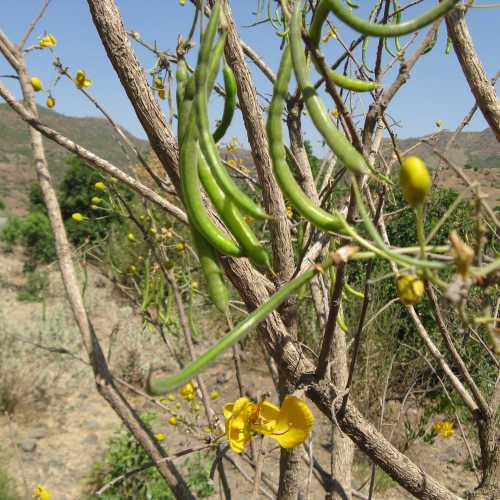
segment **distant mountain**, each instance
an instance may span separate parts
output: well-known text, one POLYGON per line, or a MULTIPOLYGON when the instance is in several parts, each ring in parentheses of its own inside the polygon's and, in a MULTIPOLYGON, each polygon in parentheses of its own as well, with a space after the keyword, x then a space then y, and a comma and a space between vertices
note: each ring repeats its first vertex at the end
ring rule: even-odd
MULTIPOLYGON (((459 166, 469 169, 500 168, 500 145, 492 131, 488 128, 480 132, 463 132, 457 137, 448 153, 448 159, 459 166)), ((437 165, 439 161, 428 146, 423 144, 416 147, 411 153, 421 157, 431 168, 437 165)), ((434 145, 438 150, 443 151, 453 132, 447 130, 443 130, 436 135, 434 145)), ((405 139, 398 139, 398 144, 403 152, 421 140, 423 138, 409 138, 405 139)), ((384 141, 384 149, 388 149, 392 150, 392 146, 389 141, 384 141)))
MULTIPOLYGON (((18 211, 26 206, 26 197, 30 187, 35 178, 30 145, 28 127, 7 104, 0 104, 0 198, 11 210, 18 211)), ((116 133, 105 119, 97 118, 69 117, 40 106, 39 112, 42 122, 59 131, 72 140, 96 153, 116 165, 125 169, 135 160, 128 150, 122 148, 122 143, 116 133)), ((61 179, 64 174, 67 158, 72 155, 61 147, 50 140, 44 139, 49 168, 56 182, 61 179)), ((141 150, 149 149, 148 143, 125 132, 134 144, 141 150)))

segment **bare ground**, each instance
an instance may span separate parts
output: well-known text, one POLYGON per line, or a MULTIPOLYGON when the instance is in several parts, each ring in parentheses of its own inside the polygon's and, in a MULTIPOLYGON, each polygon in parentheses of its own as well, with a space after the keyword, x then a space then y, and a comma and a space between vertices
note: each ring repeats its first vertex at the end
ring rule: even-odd
MULTIPOLYGON (((19 339, 34 339, 41 345, 66 348, 76 356, 83 356, 55 268, 51 269, 51 287, 45 305, 16 301, 16 290, 24 281, 21 255, 0 253, 0 335, 15 334, 14 342, 21 342, 24 346, 19 383, 26 391, 10 415, 0 415, 0 461, 17 481, 26 498, 30 498, 34 485, 42 483, 53 493, 54 500, 72 500, 80 498, 85 482, 93 463, 102 458, 108 439, 121 427, 118 418, 96 392, 89 367, 68 355, 46 352, 19 339), (37 388, 36 392, 29 389, 30 380, 37 388)), ((98 335, 108 350, 112 333, 116 336, 112 355, 117 367, 123 367, 123 359, 127 360, 128 347, 134 342, 132 335, 143 336, 139 321, 114 293, 110 284, 92 270, 89 274, 91 295, 87 300, 98 335)), ((439 438, 431 445, 418 440, 412 443, 407 453, 409 457, 455 492, 462 494, 476 484, 474 474, 464 466, 468 459, 465 447, 458 435, 448 439, 439 438)), ((174 428, 166 423, 173 410, 178 412, 182 423, 184 409, 172 410, 161 416, 154 430, 164 433, 169 451, 173 452, 204 443, 200 429, 206 423, 200 418, 196 423, 198 429, 180 424, 174 428)), ((230 375, 230 361, 227 356, 204 376, 209 389, 218 388, 220 396, 213 404, 214 410, 221 416, 223 404, 238 397, 235 379, 230 375)), ((247 389, 252 395, 271 390, 270 379, 261 361, 247 353, 244 363, 244 378, 247 389)), ((314 411, 316 416, 313 438, 315 454, 325 469, 329 469, 329 442, 330 426, 325 417, 314 411)), ((236 498, 243 498, 252 492, 253 471, 237 456, 236 461, 244 468, 251 481, 246 480, 229 465, 226 469, 236 498)), ((412 498, 381 473, 377 478, 376 498, 390 500, 412 498)), ((277 483, 279 449, 271 447, 265 459, 264 470, 273 484, 277 483)), ((371 466, 361 458, 356 466, 355 483, 366 495, 371 466)), ((403 422, 396 423, 397 407, 388 407, 388 417, 382 431, 388 436, 395 425, 394 439, 401 439, 403 422)), ((324 492, 314 477, 309 498, 324 498, 324 492)), ((158 342, 140 340, 146 353, 158 354, 158 342)), ((152 408, 146 400, 133 396, 132 400, 139 412, 152 408)), ((418 417, 418 410, 404 416, 410 421, 418 417)))

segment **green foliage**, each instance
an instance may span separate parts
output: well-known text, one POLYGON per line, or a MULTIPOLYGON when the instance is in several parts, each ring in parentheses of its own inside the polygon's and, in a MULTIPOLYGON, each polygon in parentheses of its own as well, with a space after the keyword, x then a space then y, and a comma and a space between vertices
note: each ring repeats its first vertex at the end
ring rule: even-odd
MULTIPOLYGON (((104 459, 96 464, 87 482, 87 500, 94 498, 95 492, 110 481, 136 467, 146 464, 151 461, 146 453, 129 432, 120 432, 110 439, 108 450, 104 459)), ((105 500, 170 500, 174 498, 167 485, 155 467, 149 467, 119 482, 99 497, 105 500)), ((182 467, 187 484, 193 491, 197 498, 204 498, 210 496, 214 491, 209 481, 210 459, 206 454, 199 453, 186 459, 182 467)), ((154 412, 143 415, 142 419, 146 426, 150 429, 157 417, 154 412)))
POLYGON ((305 139, 304 144, 304 148, 306 152, 308 158, 312 173, 313 177, 316 178, 319 172, 322 163, 320 159, 314 154, 312 146, 310 141, 305 139))
POLYGON ((4 210, 6 207, 5 203, 0 199, 0 210, 4 210))
POLYGON ((0 498, 3 500, 20 500, 21 498, 18 492, 14 481, 7 473, 7 472, 0 468, 0 498))

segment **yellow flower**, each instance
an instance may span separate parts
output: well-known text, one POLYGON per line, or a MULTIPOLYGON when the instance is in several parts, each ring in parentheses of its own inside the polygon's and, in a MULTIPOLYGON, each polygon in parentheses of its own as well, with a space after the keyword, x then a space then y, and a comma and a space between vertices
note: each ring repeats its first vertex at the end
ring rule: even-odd
POLYGON ((335 108, 330 111, 330 116, 331 114, 332 118, 338 118, 340 115, 340 113, 337 108, 335 108))
POLYGON ((95 183, 95 189, 98 191, 105 192, 106 190, 106 185, 102 182, 100 181, 95 183))
POLYGON ((136 266, 133 264, 132 263, 129 267, 129 269, 131 273, 135 273, 137 270, 136 266))
POLYGON ((402 275, 397 278, 397 282, 398 294, 401 301, 406 305, 413 305, 417 304, 421 301, 424 294, 424 283, 419 279, 415 276, 411 275, 402 275))
POLYGON ((211 400, 215 400, 219 397, 219 393, 216 389, 212 390, 210 394, 210 398, 211 400))
POLYGON ((199 283, 196 281, 192 281, 191 286, 194 289, 198 289, 199 287, 199 283))
POLYGON ((162 79, 160 78, 156 78, 154 81, 154 85, 156 90, 164 89, 164 85, 162 79))
POLYGON ((293 216, 293 208, 290 206, 288 206, 286 207, 287 215, 290 218, 294 217, 293 216))
POLYGON ((179 392, 180 394, 184 399, 190 400, 194 399, 195 393, 195 388, 192 382, 189 382, 180 388, 179 392))
POLYGON ((419 158, 415 156, 410 156, 403 161, 400 172, 400 186, 407 203, 414 208, 416 208, 422 204, 431 187, 431 178, 428 170, 424 162, 419 158))
POLYGON ((244 397, 239 399, 233 404, 227 404, 224 408, 224 415, 226 419, 226 435, 232 450, 240 454, 246 443, 250 440, 252 433, 257 432, 273 438, 284 448, 293 448, 304 442, 311 430, 314 420, 314 416, 304 401, 293 396, 286 396, 280 408, 266 400, 257 404, 251 403, 249 399, 244 397))
POLYGON ((160 98, 160 99, 165 100, 166 98, 166 93, 164 89, 160 89, 158 92, 158 94, 160 98))
POLYGON ((168 420, 168 423, 173 426, 176 426, 177 424, 177 420, 175 416, 171 416, 168 420))
POLYGON ((135 237, 133 233, 128 233, 127 238, 130 242, 136 242, 135 237))
POLYGON ((252 428, 256 431, 269 436, 277 441, 281 447, 288 448, 292 448, 297 446, 305 441, 311 430, 314 421, 314 417, 310 409, 304 401, 294 396, 286 396, 280 409, 266 401, 259 403, 256 411, 252 418, 252 428))
POLYGON ((56 37, 52 34, 48 34, 45 36, 40 38, 39 41, 39 47, 44 48, 52 48, 56 46, 57 42, 57 41, 56 37))
POLYGON ((53 108, 55 106, 55 102, 56 102, 54 98, 50 95, 49 95, 47 99, 46 104, 48 108, 53 108))
POLYGON ((149 233, 153 235, 155 235, 157 232, 156 228, 152 227, 149 229, 149 233))
POLYGON ((51 500, 52 497, 50 493, 46 488, 41 485, 37 485, 35 489, 34 488, 33 498, 40 500, 51 500))
POLYGON ((94 204, 90 204, 92 205, 90 206, 92 210, 96 210, 100 208, 100 207, 94 204))
POLYGON ((103 200, 99 197, 95 196, 91 199, 92 204, 97 205, 99 205, 102 201, 103 200))
POLYGON ((178 409, 180 409, 182 406, 180 402, 176 402, 175 407, 178 409))
POLYGON ((227 160, 227 164, 232 168, 236 168, 237 166, 237 161, 234 159, 229 159, 231 160, 227 160))
POLYGON ((165 440, 165 435, 163 433, 159 432, 160 433, 156 433, 154 436, 157 441, 161 442, 165 440))
POLYGON ((40 78, 33 76, 30 80, 32 87, 36 93, 37 92, 43 90, 43 85, 41 80, 40 79, 40 78))
POLYGON ((323 43, 325 43, 331 38, 332 38, 336 39, 337 37, 335 30, 330 27, 328 31, 325 36, 321 39, 323 43))
POLYGON ((255 406, 247 397, 241 397, 233 403, 227 404, 224 407, 224 416, 226 420, 225 425, 225 431, 227 439, 232 450, 238 453, 242 452, 247 442, 249 442, 252 436, 252 432, 250 426, 250 414, 255 406))
POLYGON ((440 422, 436 422, 433 427, 436 433, 442 437, 445 438, 451 438, 454 434, 454 426, 453 422, 445 420, 440 422))
POLYGON ((176 242, 175 249, 179 252, 183 252, 185 249, 185 244, 182 242, 178 242, 177 244, 176 242))
POLYGON ((229 143, 227 144, 226 148, 228 152, 231 152, 236 150, 238 146, 238 142, 236 138, 237 137, 233 137, 229 143))
POLYGON ((75 83, 78 88, 81 89, 92 85, 92 80, 86 78, 86 75, 83 69, 78 69, 75 76, 75 83))
POLYGON ((175 398, 174 394, 171 393, 167 395, 167 399, 170 401, 174 401, 175 399, 175 398))
POLYGON ((255 223, 257 221, 254 218, 248 215, 247 214, 244 218, 245 222, 250 225, 255 223))
POLYGON ((77 222, 79 222, 83 221, 86 217, 81 214, 82 213, 77 212, 72 214, 72 219, 77 222))

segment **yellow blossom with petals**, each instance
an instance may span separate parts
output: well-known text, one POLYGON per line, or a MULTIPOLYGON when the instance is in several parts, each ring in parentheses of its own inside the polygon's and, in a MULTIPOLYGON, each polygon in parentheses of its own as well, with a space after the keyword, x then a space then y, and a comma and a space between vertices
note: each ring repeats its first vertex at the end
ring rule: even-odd
POLYGON ((433 427, 434 431, 439 435, 444 438, 452 438, 455 432, 453 422, 445 420, 444 421, 436 422, 433 427))
POLYGON ((93 82, 89 79, 87 79, 84 70, 80 69, 78 69, 75 76, 75 82, 76 86, 80 89, 91 86, 93 82))
POLYGON ((50 95, 49 95, 47 99, 46 104, 48 108, 53 108, 55 106, 55 102, 56 102, 54 98, 50 95))
POLYGON ((103 182, 99 181, 100 182, 96 182, 94 188, 98 191, 105 192, 106 190, 106 186, 103 182))
POLYGON ((177 418, 175 416, 171 416, 168 420, 168 423, 173 426, 176 426, 177 424, 177 418))
POLYGON ((56 37, 52 34, 47 34, 47 35, 40 38, 39 39, 39 47, 42 48, 52 48, 56 46, 57 42, 57 41, 56 37))
POLYGON ((257 432, 275 439, 281 447, 288 448, 296 447, 305 441, 311 430, 314 420, 312 412, 304 401, 293 396, 286 396, 281 407, 277 406, 270 402, 265 400, 257 404, 253 403, 247 398, 240 398, 233 404, 227 404, 224 408, 224 415, 226 419, 226 434, 231 450, 241 454, 246 443, 250 440, 253 433, 257 432))
POLYGON ((30 82, 34 91, 37 92, 43 90, 43 85, 41 79, 35 76, 33 76, 32 78, 31 76, 30 82))
POLYGON ((188 399, 192 397, 194 400, 195 392, 195 388, 193 382, 189 382, 180 388, 179 393, 184 399, 188 399))
POLYGON ((161 442, 165 440, 165 435, 163 433, 159 432, 154 435, 155 439, 159 442, 161 442))
POLYGON ((41 485, 37 485, 34 490, 33 497, 34 498, 40 500, 51 500, 52 498, 51 494, 50 493, 45 487, 41 485))

